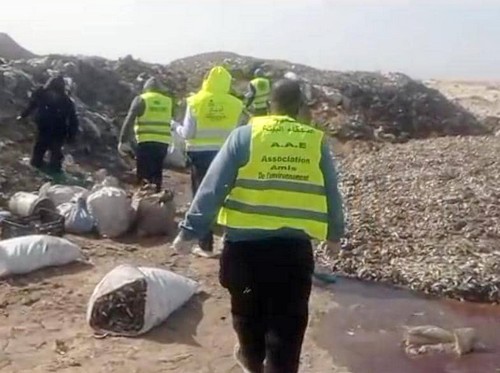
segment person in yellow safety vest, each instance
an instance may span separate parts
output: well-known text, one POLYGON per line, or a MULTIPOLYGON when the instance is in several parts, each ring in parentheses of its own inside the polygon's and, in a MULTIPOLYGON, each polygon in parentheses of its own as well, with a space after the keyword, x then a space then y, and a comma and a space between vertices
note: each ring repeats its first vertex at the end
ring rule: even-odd
MULTIPOLYGON (((196 193, 211 163, 233 129, 238 125, 244 104, 230 93, 232 77, 225 68, 218 66, 211 69, 204 80, 201 90, 187 99, 187 105, 185 117, 182 125, 175 126, 175 131, 186 140, 186 150, 191 166, 191 185, 193 197, 196 193)), ((211 256, 213 251, 213 233, 208 231, 205 236, 200 238, 199 246, 192 253, 205 257, 211 256)))
POLYGON ((118 151, 123 156, 134 152, 135 147, 137 184, 142 184, 146 182, 156 185, 156 190, 160 191, 162 187, 163 173, 163 164, 169 150, 169 145, 172 144, 171 132, 173 113, 173 99, 166 94, 165 90, 155 78, 151 78, 146 81, 143 89, 143 93, 135 98, 132 103, 121 130, 118 151))
POLYGON ((174 249, 181 254, 190 252, 195 240, 204 236, 215 222, 225 227, 219 277, 221 285, 230 291, 233 323, 239 342, 235 349, 236 362, 247 372, 265 372, 272 373, 298 373, 302 342, 308 321, 308 304, 311 288, 314 263, 311 239, 323 240, 331 252, 340 253, 340 239, 345 235, 342 202, 337 183, 336 172, 324 133, 297 121, 302 101, 300 85, 297 81, 283 80, 274 84, 271 99, 271 116, 254 118, 252 125, 241 126, 232 132, 210 167, 180 227, 180 231, 173 244, 174 249))
POLYGON ((264 76, 264 72, 261 68, 257 68, 254 73, 254 78, 249 84, 248 92, 245 96, 246 106, 254 117, 259 116, 267 115, 269 107, 269 99, 271 91, 271 81, 264 76))

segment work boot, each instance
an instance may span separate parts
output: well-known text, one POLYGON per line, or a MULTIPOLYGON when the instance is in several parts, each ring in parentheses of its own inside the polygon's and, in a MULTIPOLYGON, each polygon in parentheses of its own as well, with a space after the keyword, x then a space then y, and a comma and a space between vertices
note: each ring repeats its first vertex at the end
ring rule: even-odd
POLYGON ((208 251, 203 249, 198 245, 197 245, 193 248, 192 253, 192 254, 200 257, 207 258, 217 258, 218 256, 218 254, 217 254, 212 251, 208 251))
POLYGON ((234 350, 234 358, 239 367, 241 368, 244 373, 255 373, 253 372, 247 368, 244 362, 244 358, 242 355, 241 350, 239 344, 236 344, 234 350))

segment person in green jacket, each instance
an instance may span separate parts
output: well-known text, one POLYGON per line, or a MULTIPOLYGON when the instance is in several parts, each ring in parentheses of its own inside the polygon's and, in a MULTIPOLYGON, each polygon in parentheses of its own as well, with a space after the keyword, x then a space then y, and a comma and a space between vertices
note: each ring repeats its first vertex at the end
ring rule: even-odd
POLYGON ((254 79, 250 81, 247 94, 245 95, 246 103, 247 108, 253 116, 263 116, 268 114, 269 108, 269 100, 271 92, 271 81, 267 78, 265 76, 263 69, 259 68, 254 71, 254 79))
POLYGON ((173 99, 166 94, 165 90, 155 78, 151 78, 144 84, 143 93, 133 100, 121 131, 118 148, 119 153, 123 156, 134 153, 133 145, 135 145, 136 169, 137 184, 149 183, 156 185, 156 190, 160 191, 162 187, 163 175, 163 164, 172 143, 171 130, 173 123, 173 99))

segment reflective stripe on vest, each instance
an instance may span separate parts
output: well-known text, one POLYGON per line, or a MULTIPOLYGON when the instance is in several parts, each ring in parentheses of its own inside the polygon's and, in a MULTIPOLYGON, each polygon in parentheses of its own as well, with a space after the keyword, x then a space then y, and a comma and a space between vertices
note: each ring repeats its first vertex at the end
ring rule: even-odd
POLYGON ((252 109, 259 110, 268 109, 268 104, 269 98, 271 91, 271 85, 269 80, 265 78, 256 78, 251 81, 251 83, 255 90, 255 96, 251 106, 252 106, 252 109))
POLYGON ((323 132, 299 123, 288 117, 281 116, 256 117, 252 123, 252 133, 249 162, 239 169, 235 184, 225 201, 218 215, 218 223, 229 228, 275 230, 286 228, 301 230, 313 238, 322 240, 326 239, 328 226, 328 213, 323 174, 320 167, 323 132))
POLYGON ((188 99, 189 106, 196 120, 197 130, 194 138, 186 141, 186 151, 218 151, 221 147, 233 129, 237 126, 243 107, 242 102, 233 96, 227 94, 211 93, 203 90, 188 99))
POLYGON ((145 105, 145 110, 143 115, 137 118, 134 128, 135 132, 137 143, 148 142, 171 143, 171 130, 170 125, 172 117, 172 106, 173 106, 171 98, 156 92, 148 92, 140 95, 145 105))

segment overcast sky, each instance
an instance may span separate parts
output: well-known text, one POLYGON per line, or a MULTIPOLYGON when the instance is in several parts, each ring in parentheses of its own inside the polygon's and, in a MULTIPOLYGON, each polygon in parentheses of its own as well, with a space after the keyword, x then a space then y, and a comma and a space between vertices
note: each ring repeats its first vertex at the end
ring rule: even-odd
POLYGON ((500 78, 500 0, 241 0, 14 0, 2 1, 0 13, 0 30, 8 33, 26 48, 38 53, 87 54, 115 58, 129 54, 147 61, 166 63, 174 59, 207 51, 226 50, 258 57, 284 59, 327 69, 401 71, 420 78, 500 78))

